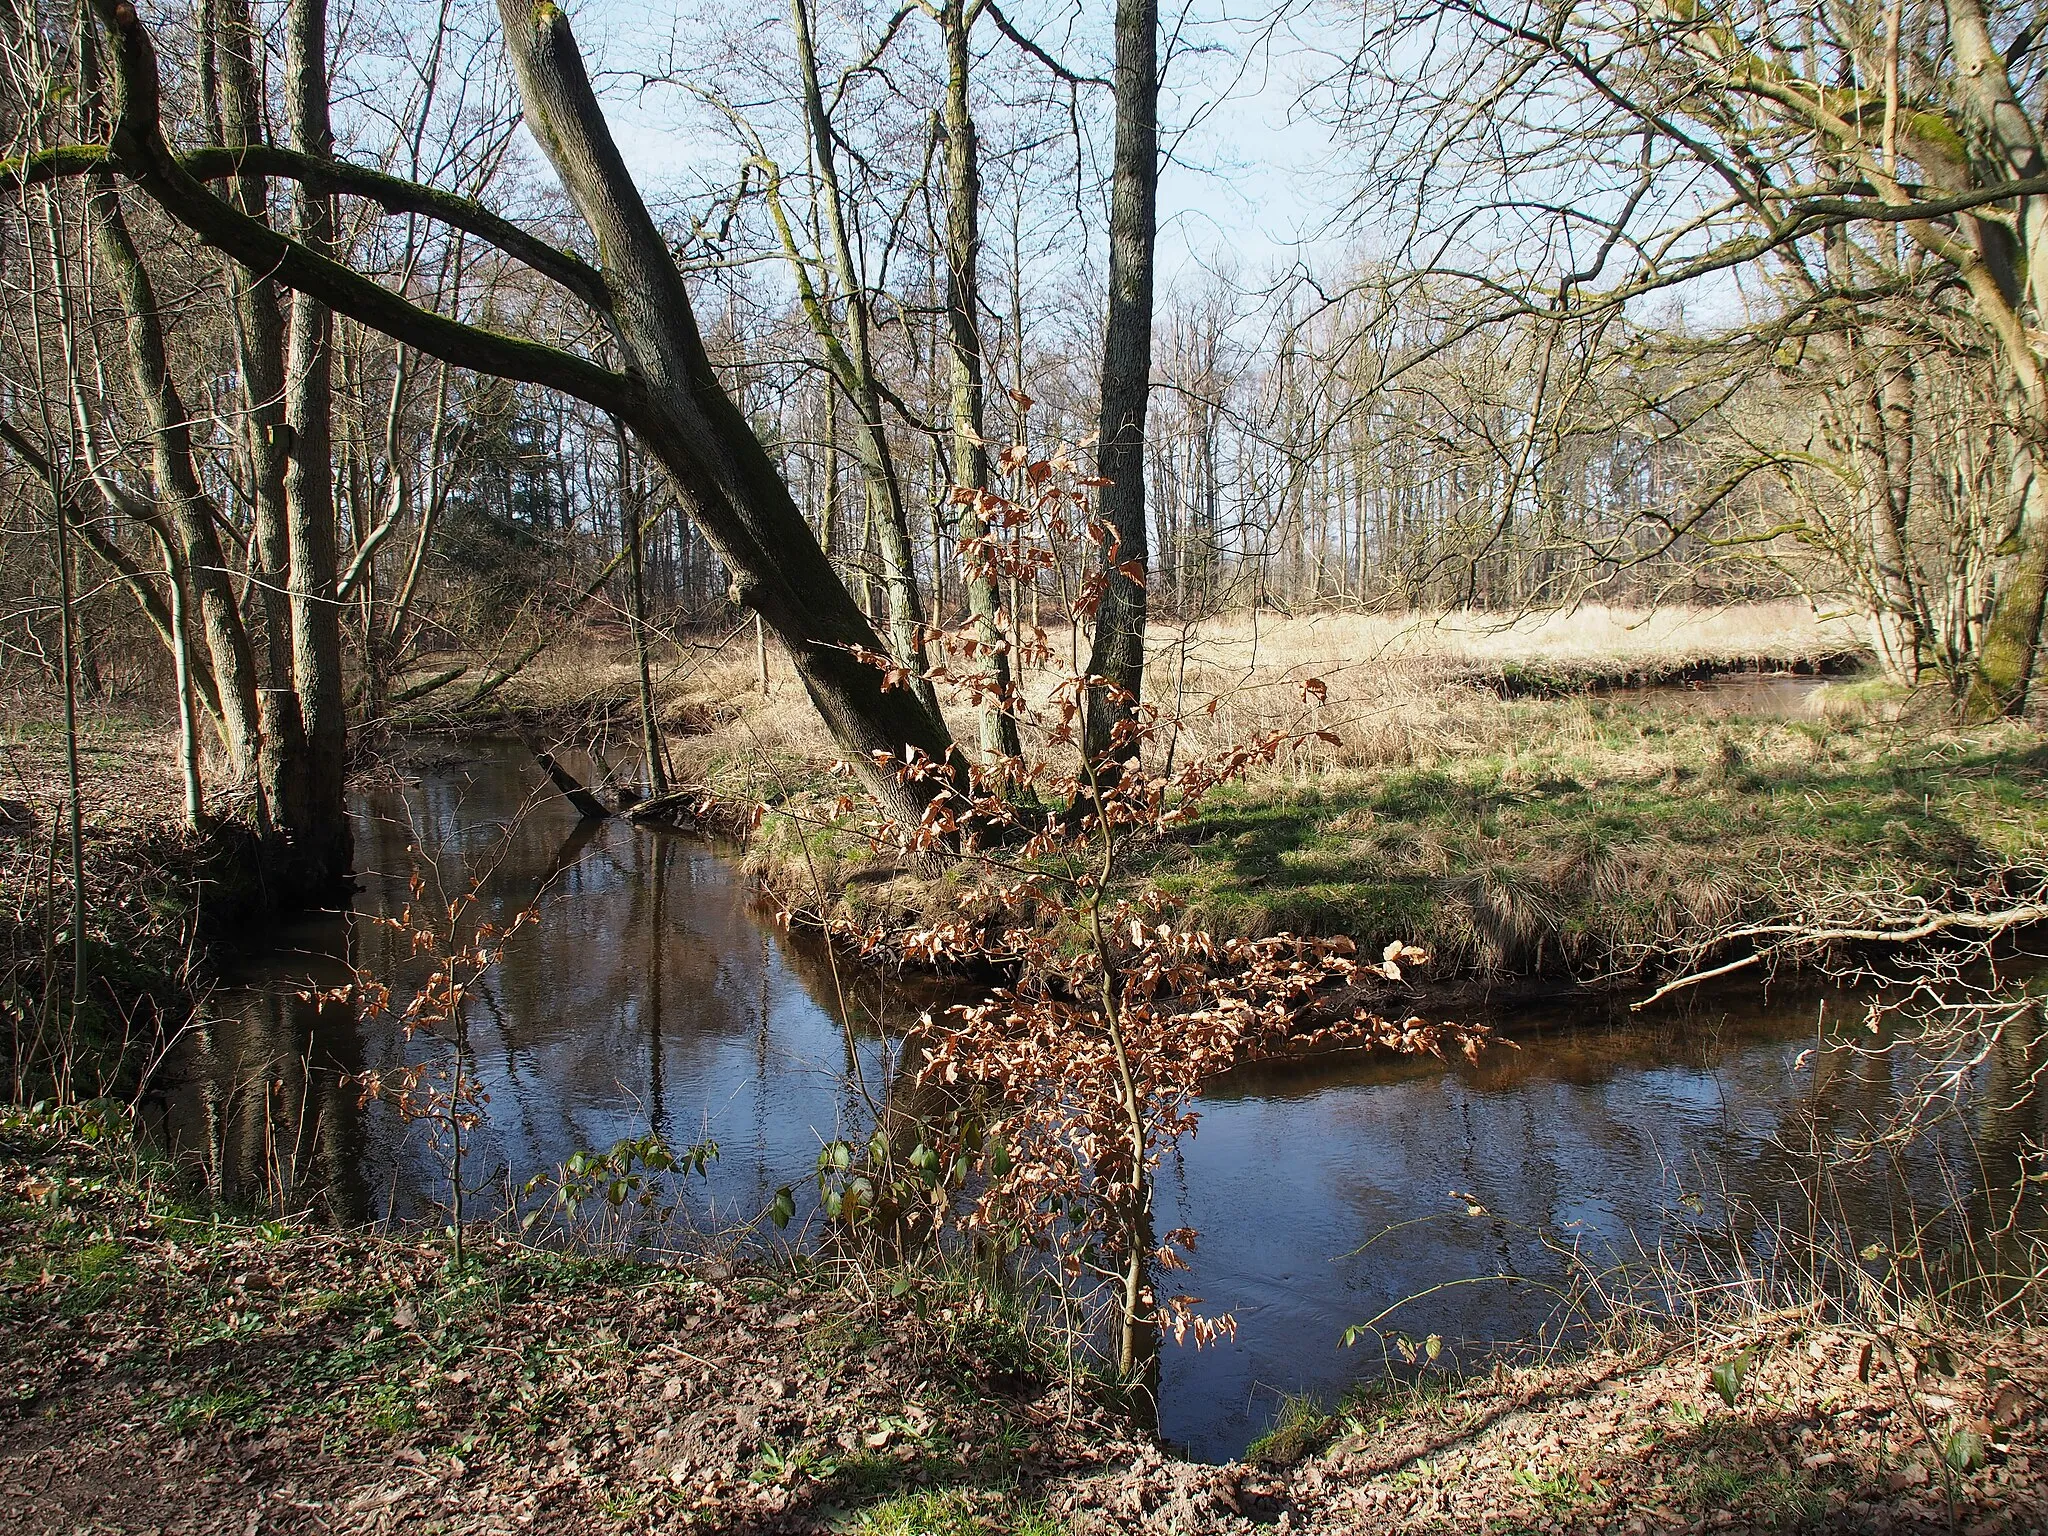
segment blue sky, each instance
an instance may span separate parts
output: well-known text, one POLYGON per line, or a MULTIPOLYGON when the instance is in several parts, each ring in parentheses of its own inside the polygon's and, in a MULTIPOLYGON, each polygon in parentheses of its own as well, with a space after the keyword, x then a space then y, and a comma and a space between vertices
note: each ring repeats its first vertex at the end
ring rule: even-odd
MULTIPOLYGON (((1330 193, 1332 144, 1326 131, 1294 110, 1295 98, 1309 61, 1297 53, 1255 54, 1240 68, 1254 26, 1225 17, 1212 0, 1203 0, 1182 30, 1212 47, 1174 60, 1161 116, 1177 151, 1162 179, 1160 195, 1160 279, 1163 287, 1197 278, 1201 267, 1221 263, 1249 282, 1294 263, 1323 220, 1319 198, 1330 193)), ((632 169, 652 187, 684 177, 733 175, 731 148, 690 129, 675 93, 663 91, 639 99, 615 86, 605 93, 614 130, 632 169)), ((619 72, 654 68, 666 49, 675 7, 656 0, 569 0, 570 19, 583 46, 600 68, 619 72)), ((1017 24, 1058 51, 1074 8, 1020 0, 1005 9, 1017 24)), ((1087 0, 1071 51, 1079 68, 1100 69, 1102 60, 1088 58, 1090 43, 1102 43, 1107 24, 1108 0, 1087 0)), ((781 16, 786 0, 764 0, 770 14, 781 16)), ((994 44, 994 29, 984 24, 982 35, 994 44)), ((1169 9, 1168 30, 1179 17, 1169 9)))

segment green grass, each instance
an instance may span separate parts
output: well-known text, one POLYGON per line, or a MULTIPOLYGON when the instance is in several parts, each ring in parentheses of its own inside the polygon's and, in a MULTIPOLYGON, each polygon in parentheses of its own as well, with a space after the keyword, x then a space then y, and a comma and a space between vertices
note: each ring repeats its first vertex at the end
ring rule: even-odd
POLYGON ((1282 1399, 1279 1413, 1272 1427, 1245 1450, 1244 1459, 1272 1469, 1290 1467, 1321 1451, 1336 1432, 1338 1421, 1313 1398, 1291 1396, 1282 1399))
POLYGON ((217 1424, 229 1424, 246 1428, 258 1427, 265 1419, 265 1403, 255 1392, 243 1389, 208 1390, 173 1398, 162 1410, 165 1426, 181 1434, 217 1424))
MULTIPOLYGON (((1739 716, 1604 696, 1503 700, 1460 697, 1421 704, 1412 738, 1397 753, 1364 736, 1306 762, 1289 760, 1213 792, 1190 821, 1158 841, 1133 845, 1124 880, 1153 883, 1183 908, 1186 922, 1220 935, 1347 934, 1372 950, 1398 939, 1430 948, 1434 980, 1521 975, 1580 978, 1628 973, 1677 942, 1841 888, 1942 898, 2011 864, 2048 854, 2048 746, 2037 729, 2009 722, 1959 731, 1935 708, 1869 685, 1831 684, 1826 717, 1739 716)), ((803 826, 776 810, 765 819, 746 852, 747 868, 801 907, 822 903, 843 917, 890 926, 998 914, 1060 930, 1072 922, 1065 910, 1008 911, 1000 891, 1011 879, 966 862, 933 879, 904 872, 848 827, 803 826)), ((785 809, 812 819, 825 813, 817 791, 793 788, 785 809)))
POLYGON ((866 1509, 852 1528, 862 1536, 1059 1536, 1065 1528, 1039 1506, 1009 1495, 979 1497, 959 1491, 905 1493, 866 1509))
POLYGON ((1511 1481, 1551 1508, 1565 1511, 1588 1496, 1576 1477, 1561 1469, 1544 1469, 1533 1465, 1510 1472, 1511 1481))
POLYGON ((1960 735, 1873 722, 1704 721, 1595 701, 1542 701, 1509 706, 1497 742, 1427 766, 1333 770, 1299 778, 1272 776, 1219 790, 1179 838, 1150 856, 1149 871, 1197 923, 1224 934, 1346 933, 1373 947, 1400 938, 1436 951, 1435 975, 1570 972, 1608 967, 1640 946, 1767 907, 1793 887, 1888 885, 1939 896, 1980 870, 2048 848, 2048 745, 2013 726, 1960 735))

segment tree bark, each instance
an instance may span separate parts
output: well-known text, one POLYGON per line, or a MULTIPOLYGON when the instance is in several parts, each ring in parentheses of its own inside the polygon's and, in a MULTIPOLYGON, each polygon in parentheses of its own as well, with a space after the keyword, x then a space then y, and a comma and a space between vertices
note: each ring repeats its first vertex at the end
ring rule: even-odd
POLYGON ((1895 675, 1909 687, 1919 684, 1924 637, 1923 608, 1907 542, 1910 524, 1914 437, 1917 408, 1913 355, 1904 338, 1883 329, 1872 338, 1880 345, 1877 360, 1880 376, 1873 405, 1879 434, 1883 478, 1881 503, 1874 508, 1873 545, 1889 620, 1881 637, 1895 675))
MULTIPOLYGON (((1912 386, 1909 363, 1903 350, 1887 347, 1876 353, 1874 378, 1853 357, 1851 365, 1866 376, 1852 381, 1858 392, 1861 472, 1873 572, 1873 631, 1881 665, 1889 677, 1910 687, 1918 683, 1922 634, 1906 542, 1912 419, 1912 386)), ((1862 349, 1861 337, 1851 337, 1851 352, 1862 349)))
MULTIPOLYGON (((979 207, 981 196, 977 132, 969 96, 972 26, 981 9, 978 0, 971 10, 963 0, 942 0, 938 15, 945 52, 947 87, 943 120, 947 158, 946 301, 951 349, 951 407, 953 427, 953 476, 956 486, 975 494, 959 504, 958 537, 963 550, 989 537, 979 497, 988 487, 988 455, 986 450, 984 363, 979 314, 979 207)), ((986 669, 993 695, 980 715, 980 751, 985 764, 1022 757, 1020 734, 1011 702, 1012 678, 1009 649, 999 624, 999 588, 985 557, 962 560, 962 578, 977 640, 987 656, 986 669)))
MULTIPOLYGON (((2014 323, 2003 337, 2029 411, 2030 438, 2015 455, 2021 510, 2014 533, 2016 559, 1995 604, 1966 701, 1966 712, 1976 718, 2024 709, 2048 595, 2048 486, 2043 485, 2041 467, 2048 454, 2048 387, 2031 328, 2014 323)), ((2039 131, 2014 92, 2009 66, 1994 44, 1982 0, 1944 0, 1960 103, 1987 151, 2012 179, 2034 177, 2048 167, 2039 131)), ((2036 326, 2048 312, 2048 197, 2020 197, 2013 234, 1990 220, 1970 219, 1982 255, 1987 242, 2017 243, 2017 257, 1985 263, 1997 278, 2001 296, 2015 313, 2031 302, 2036 326)))
MULTIPOLYGON (((302 875, 315 890, 341 881, 351 868, 352 840, 345 800, 347 725, 341 654, 340 605, 337 594, 337 530, 331 442, 332 316, 327 304, 300 290, 292 295, 287 332, 285 412, 291 427, 291 447, 285 477, 289 546, 293 672, 306 744, 302 825, 286 825, 302 875)), ((332 157, 327 60, 326 0, 291 0, 287 29, 285 92, 292 149, 321 161, 332 157)), ((321 255, 330 255, 334 234, 332 195, 318 182, 301 181, 294 200, 295 235, 301 245, 321 255)))
POLYGON ((2022 509, 2012 540, 2017 554, 1992 613, 1979 653, 1976 672, 1966 697, 1965 712, 1973 720, 2018 713, 2025 705, 2039 650, 2044 611, 2048 604, 2048 483, 2036 461, 2026 472, 2022 509))
POLYGON ((1142 692, 1147 601, 1144 577, 1149 558, 1144 479, 1144 450, 1150 375, 1158 153, 1157 0, 1116 0, 1114 81, 1116 109, 1109 261, 1109 294, 1103 353, 1098 459, 1100 476, 1112 483, 1102 488, 1098 514, 1114 540, 1104 554, 1109 577, 1096 618, 1088 673, 1101 681, 1088 694, 1083 744, 1090 758, 1127 755, 1128 744, 1115 741, 1116 725, 1129 719, 1142 692))

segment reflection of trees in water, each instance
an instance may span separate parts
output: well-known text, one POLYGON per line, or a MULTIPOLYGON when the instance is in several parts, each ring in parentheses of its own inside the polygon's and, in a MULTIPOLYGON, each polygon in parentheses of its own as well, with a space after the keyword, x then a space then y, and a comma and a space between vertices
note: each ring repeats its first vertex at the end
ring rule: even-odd
POLYGON ((695 1141, 713 1116, 740 1201, 773 1170, 776 1183, 804 1180, 821 1139, 871 1126, 856 1071, 880 1099, 899 1100, 901 1061, 887 1041, 917 1010, 873 975, 834 977, 824 945, 774 933, 726 865, 699 841, 624 824, 572 820, 553 799, 536 800, 537 778, 522 754, 488 752, 480 761, 358 800, 358 851, 365 873, 354 915, 300 930, 224 1001, 223 1017, 181 1059, 187 1085, 166 1098, 165 1133, 182 1148, 208 1148, 228 1188, 257 1189, 281 1146, 287 1167, 306 1167, 313 1148, 337 1215, 411 1214, 437 1185, 423 1145, 409 1144, 381 1105, 361 1111, 343 1076, 402 1065, 448 1049, 444 1042, 402 1039, 388 1020, 361 1026, 346 1003, 315 1008, 292 994, 310 985, 339 986, 353 964, 390 983, 400 1001, 428 967, 400 934, 368 918, 395 914, 417 865, 431 902, 484 879, 480 911, 500 924, 540 900, 542 919, 510 940, 499 963, 471 993, 471 1064, 492 1097, 471 1160, 489 1183, 551 1166, 579 1147, 601 1148, 651 1128, 675 1143, 695 1141), (264 1108, 261 1082, 287 1081, 264 1108), (842 982, 853 1027, 839 1023, 842 982))
MULTIPOLYGON (((1494 1049, 1475 1067, 1337 1058, 1224 1079, 1205 1097, 1206 1123, 1189 1150, 1193 1181, 1178 1181, 1179 1211, 1206 1236, 1198 1281, 1228 1305, 1349 1312, 1351 1322, 1443 1283, 1504 1274, 1515 1279, 1440 1293, 1392 1324, 1476 1340, 1528 1339, 1557 1306, 1538 1286, 1569 1279, 1573 1244, 1595 1266, 1662 1246, 1671 1257, 1742 1254, 1766 1268, 1781 1234, 1807 1229, 1816 1168, 1827 1169, 1826 1216, 1844 1229, 1888 1239, 1906 1210, 1954 1215, 1984 1230, 1982 1215, 1961 1216, 1963 1182, 1987 1142, 1979 1094, 1976 1148, 1959 1122, 1900 1157, 1852 1158, 1859 1141, 1893 1112, 1912 1074, 1899 1058, 1816 1054, 1802 1070, 1795 1063, 1813 1039, 1816 999, 1780 996, 1775 1006, 1703 1008, 1674 1023, 1536 1035, 1519 1051, 1494 1049), (1422 1218, 1352 1257, 1348 1251, 1388 1225, 1422 1218), (1473 1193, 1484 1214, 1470 1216, 1451 1189, 1473 1193), (1328 1282, 1307 1278, 1335 1260, 1328 1282)), ((2015 1050, 2004 1072, 2022 1076, 2032 1059, 2015 1050)), ((2028 1123, 2039 1137, 2038 1101, 2028 1123)))
MULTIPOLYGON (((363 1166, 364 1126, 356 1090, 343 1082, 362 1067, 352 1005, 306 996, 298 987, 261 986, 221 995, 183 1044, 176 1068, 183 1085, 154 1095, 144 1110, 162 1140, 202 1167, 213 1190, 231 1203, 278 1210, 321 1208, 343 1223, 363 1220, 371 1210, 363 1166)), ((338 985, 346 977, 340 965, 309 955, 303 961, 309 985, 338 985)))
POLYGON ((1985 1235, 1985 1266, 2001 1279, 1999 1294, 2010 1295, 2040 1270, 2045 1222, 2040 1192, 2048 1175, 2048 1053, 2048 1018, 2038 998, 2031 1000, 1990 1045, 1974 1107, 1974 1124, 1977 1175, 1969 1207, 1968 1229, 1985 1235))

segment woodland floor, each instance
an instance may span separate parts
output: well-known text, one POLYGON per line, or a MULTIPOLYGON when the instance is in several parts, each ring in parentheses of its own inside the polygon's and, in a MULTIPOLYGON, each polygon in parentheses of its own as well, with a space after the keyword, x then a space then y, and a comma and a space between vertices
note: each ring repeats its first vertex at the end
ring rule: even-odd
POLYGON ((179 1201, 164 1175, 119 1142, 17 1115, 0 1129, 0 1504, 11 1530, 64 1533, 862 1531, 878 1536, 1124 1532, 1465 1532, 1950 1531, 1975 1536, 2048 1529, 2048 1337, 2037 1332, 1851 1333, 1784 1320, 1453 1383, 1385 1389, 1327 1412, 1296 1409, 1245 1461, 1220 1467, 1173 1461, 1034 1363, 1029 1342, 986 1299, 955 1283, 900 1300, 837 1275, 785 1266, 752 1274, 574 1258, 488 1240, 459 1276, 439 1243, 224 1217, 179 1201), (1754 1360, 1728 1406, 1710 1382, 1710 1368, 1746 1349, 1754 1360))

